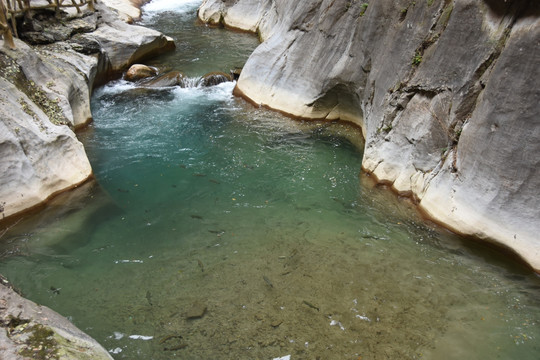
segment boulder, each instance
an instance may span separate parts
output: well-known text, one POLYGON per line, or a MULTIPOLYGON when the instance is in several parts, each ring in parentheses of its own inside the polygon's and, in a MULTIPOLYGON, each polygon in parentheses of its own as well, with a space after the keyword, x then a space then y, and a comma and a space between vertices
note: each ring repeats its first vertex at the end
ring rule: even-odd
POLYGON ((130 24, 137 20, 139 20, 141 16, 141 7, 145 1, 141 0, 102 0, 103 3, 116 12, 118 17, 123 21, 130 24))
POLYGON ((156 68, 148 66, 141 64, 133 64, 128 70, 124 76, 124 80, 133 82, 152 77, 156 76, 158 74, 158 70, 156 68))
POLYGON ((247 1, 219 0, 208 0, 203 2, 198 11, 198 15, 201 20, 212 25, 224 25, 228 27, 258 33, 263 37, 266 31, 258 31, 263 27, 271 32, 272 25, 268 26, 274 19, 276 15, 272 0, 247 1))
POLYGON ((184 83, 185 75, 178 71, 171 71, 157 77, 153 79, 147 80, 140 83, 141 86, 150 87, 168 87, 179 86, 184 87, 184 83))
POLYGON ((174 49, 175 45, 173 39, 164 35, 157 31, 140 26, 128 24, 119 20, 118 15, 111 12, 109 8, 99 2, 94 5, 99 12, 101 20, 96 30, 91 33, 85 34, 81 34, 79 38, 86 38, 99 43, 104 56, 103 57, 105 62, 104 67, 101 72, 105 74, 109 73, 116 74, 123 71, 131 65, 146 59, 174 49))
POLYGON ((93 174, 83 146, 77 139, 74 133, 67 126, 53 124, 45 113, 26 94, 4 79, 0 77, 0 119, 0 155, 0 166, 3 170, 0 176, 0 203, 2 207, 0 213, 0 219, 18 213, 43 202, 58 192, 71 188, 87 180, 93 174))
POLYGON ((228 82, 233 80, 232 79, 231 75, 221 72, 213 72, 203 75, 200 81, 200 85, 204 87, 214 86, 224 82, 228 82))

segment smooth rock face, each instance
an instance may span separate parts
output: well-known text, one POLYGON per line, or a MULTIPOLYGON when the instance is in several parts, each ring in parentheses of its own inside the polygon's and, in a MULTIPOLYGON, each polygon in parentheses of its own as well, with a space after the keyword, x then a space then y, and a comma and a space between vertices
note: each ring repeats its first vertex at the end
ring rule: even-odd
MULTIPOLYGON (((92 173, 91 167, 83 147, 69 126, 52 123, 42 109, 35 104, 32 99, 11 83, 0 76, 0 167, 2 171, 0 175, 0 199, 1 211, 0 218, 11 215, 43 202, 56 193, 84 182, 92 173)), ((17 40, 18 49, 23 48, 23 44, 17 40)), ((82 88, 87 90, 87 85, 82 88)), ((25 50, 16 50, 21 52, 25 50)))
POLYGON ((39 344, 26 343, 33 334, 51 334, 47 339, 48 343, 47 350, 56 354, 55 359, 65 360, 76 359, 100 360, 112 358, 105 349, 94 340, 80 330, 65 318, 48 308, 34 303, 23 298, 7 286, 0 283, 0 358, 18 360, 31 358, 20 354, 33 354, 33 348, 37 348, 39 344))
POLYGON ((74 187, 91 177, 92 171, 82 145, 76 138, 73 129, 83 126, 91 121, 90 94, 97 78, 120 72, 132 63, 169 48, 170 41, 159 32, 123 23, 104 5, 96 3, 97 13, 85 14, 81 17, 68 17, 60 21, 44 21, 39 24, 43 33, 54 33, 45 26, 51 23, 55 30, 60 22, 64 35, 69 36, 63 41, 32 47, 16 39, 16 48, 10 51, 0 39, 0 221, 42 203, 58 192, 74 187))
POLYGON ((147 78, 153 77, 157 75, 158 73, 157 69, 146 65, 140 64, 134 64, 129 68, 124 77, 125 80, 133 82, 147 78))
POLYGON ((304 118, 340 119, 360 125, 365 138, 363 169, 390 184, 399 192, 412 195, 432 218, 458 232, 475 236, 513 249, 536 270, 540 272, 540 198, 539 193, 540 171, 538 154, 540 149, 540 88, 537 83, 540 73, 540 3, 522 0, 510 1, 499 0, 407 1, 383 0, 367 2, 340 0, 307 0, 302 2, 254 0, 204 0, 199 12, 200 19, 258 32, 263 42, 254 52, 244 67, 235 91, 256 103, 304 118), (240 19, 235 15, 243 11, 250 15, 240 19))
POLYGON ((141 16, 141 11, 140 9, 144 2, 135 0, 134 1, 124 0, 102 0, 102 2, 110 8, 116 10, 117 14, 120 19, 127 23, 131 23, 136 20, 139 20, 141 16))

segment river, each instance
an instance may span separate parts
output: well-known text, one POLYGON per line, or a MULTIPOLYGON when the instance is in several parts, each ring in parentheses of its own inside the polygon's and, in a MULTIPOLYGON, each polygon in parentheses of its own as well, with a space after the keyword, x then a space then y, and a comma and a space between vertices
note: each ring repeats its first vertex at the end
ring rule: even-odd
MULTIPOLYGON (((359 130, 342 125, 294 121, 268 110, 257 108, 232 95, 233 82, 207 87, 147 89, 118 79, 96 90, 92 100, 94 123, 80 134, 93 166, 96 180, 75 191, 60 196, 44 210, 14 226, 0 244, 0 271, 32 300, 55 309, 100 342, 117 359, 273 359, 289 356, 294 359, 540 359, 540 279, 531 271, 499 251, 462 238, 421 219, 413 205, 382 187, 374 186, 360 172, 363 146, 359 130)), ((194 80, 210 71, 225 71, 242 65, 259 42, 254 35, 207 27, 196 22, 196 9, 201 1, 156 1, 146 5, 142 23, 174 37, 178 50, 149 63, 162 69, 179 70, 194 80)))

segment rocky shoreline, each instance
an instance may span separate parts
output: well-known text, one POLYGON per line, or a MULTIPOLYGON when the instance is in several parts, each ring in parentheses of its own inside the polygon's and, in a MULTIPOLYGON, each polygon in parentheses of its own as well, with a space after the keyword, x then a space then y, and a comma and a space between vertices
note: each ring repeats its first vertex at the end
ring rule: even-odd
POLYGON ((58 193, 80 185, 92 177, 92 170, 82 145, 77 139, 74 130, 84 126, 91 121, 90 98, 94 86, 118 75, 130 65, 146 58, 174 48, 174 42, 157 31, 127 24, 119 19, 117 14, 100 2, 96 6, 96 12, 88 12, 78 15, 64 14, 61 23, 46 13, 34 14, 38 19, 20 35, 26 42, 15 39, 16 49, 9 49, 0 40, 0 105, 0 155, 0 168, 5 169, 0 176, 0 221, 44 203, 58 193))
MULTIPOLYGON (((141 1, 106 1, 95 3, 95 11, 86 10, 82 14, 63 13, 59 22, 54 13, 34 12, 32 22, 21 25, 20 36, 24 41, 15 38, 15 48, 11 49, 0 39, 0 169, 0 223, 4 224, 19 215, 45 203, 59 193, 81 185, 94 176, 83 146, 76 137, 75 130, 91 122, 90 99, 94 87, 123 72, 132 64, 174 48, 174 42, 157 31, 127 24, 140 16, 141 1), (105 5, 110 2, 116 5, 117 13, 105 5)), ((0 288, 0 357, 7 359, 37 358, 74 359, 113 359, 106 350, 62 316, 51 310, 23 298, 15 292, 6 280, 2 279, 0 288)))
MULTIPOLYGON (((382 0, 374 2, 308 0, 300 4, 283 0, 204 0, 198 15, 202 21, 258 33, 262 43, 247 63, 234 91, 252 102, 298 117, 349 122, 361 128, 366 141, 363 165, 366 174, 392 186, 395 191, 412 197, 430 218, 459 233, 506 247, 540 273, 540 245, 537 240, 540 214, 540 169, 536 155, 540 149, 540 126, 538 119, 540 92, 535 81, 539 76, 540 6, 521 1, 486 0, 479 2, 468 0, 414 2, 382 0)), ((16 49, 9 49, 0 41, 0 222, 5 222, 33 207, 40 206, 60 192, 76 187, 92 178, 92 168, 74 131, 91 122, 90 96, 95 86, 126 70, 128 66, 174 47, 172 41, 156 31, 127 24, 139 18, 142 1, 107 0, 96 4, 96 12, 65 16, 60 26, 43 15, 36 28, 26 28, 25 41, 16 40, 16 49), (117 8, 117 14, 103 4, 117 8)), ((5 331, 0 331, 0 358, 16 358, 44 350, 62 359, 112 359, 105 349, 58 314, 20 297, 4 280, 0 285, 0 322, 5 331)))
POLYGON ((47 307, 38 305, 20 296, 10 285, 6 280, 0 277, 0 359, 21 359, 25 358, 42 359, 86 359, 99 360, 112 358, 104 348, 93 339, 73 325, 70 321, 47 307))
POLYGON ((526 1, 481 0, 392 1, 307 0, 300 4, 283 0, 204 0, 198 14, 202 21, 258 33, 262 43, 247 61, 234 92, 252 102, 299 118, 349 122, 361 127, 365 140, 363 164, 364 174, 392 187, 397 193, 411 197, 427 217, 455 232, 488 242, 512 252, 540 273, 540 196, 540 166, 537 154, 540 150, 540 89, 535 79, 539 78, 540 4, 526 1))

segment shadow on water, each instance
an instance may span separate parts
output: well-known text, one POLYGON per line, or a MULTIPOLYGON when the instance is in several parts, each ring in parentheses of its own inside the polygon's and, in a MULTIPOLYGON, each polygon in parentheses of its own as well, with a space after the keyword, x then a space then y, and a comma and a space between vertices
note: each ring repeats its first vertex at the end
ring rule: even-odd
POLYGON ((86 246, 92 239, 96 223, 102 222, 108 218, 118 216, 121 210, 95 181, 90 181, 73 190, 59 195, 49 202, 45 208, 37 214, 22 217, 14 224, 10 225, 6 232, 5 237, 0 243, 0 261, 7 261, 10 256, 34 256, 40 254, 45 257, 52 256, 62 257, 71 253, 77 249, 86 246))

